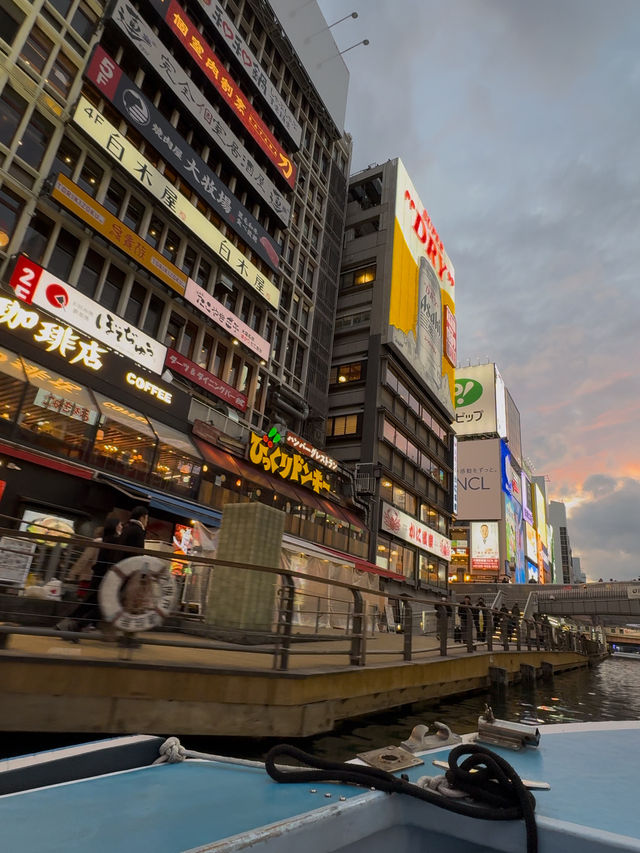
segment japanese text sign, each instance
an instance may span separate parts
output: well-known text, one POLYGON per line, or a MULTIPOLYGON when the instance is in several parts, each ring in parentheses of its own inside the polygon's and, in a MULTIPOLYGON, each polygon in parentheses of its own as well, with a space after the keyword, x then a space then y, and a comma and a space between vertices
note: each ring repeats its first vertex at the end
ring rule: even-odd
POLYGON ((198 285, 192 279, 188 279, 185 295, 186 299, 208 317, 232 335, 239 341, 265 361, 269 360, 270 348, 269 342, 244 323, 232 312, 227 309, 205 290, 198 285))
POLYGON ((181 193, 145 158, 137 150, 86 98, 80 97, 73 119, 74 123, 88 134, 95 144, 99 145, 114 160, 122 166, 129 175, 176 217, 182 226, 187 228, 206 245, 238 276, 261 295, 271 305, 277 309, 279 301, 279 292, 273 283, 253 264, 181 193))
POLYGON ((53 198, 111 242, 172 289, 182 295, 187 280, 187 276, 149 245, 146 241, 125 225, 63 174, 57 176, 55 185, 51 194, 53 198))
POLYGON ((228 73, 223 63, 213 51, 184 10, 175 0, 165 3, 160 0, 150 0, 151 4, 159 13, 206 77, 212 84, 221 98, 273 164, 278 172, 292 189, 295 185, 296 169, 294 165, 252 105, 228 73))
POLYGON ((382 502, 382 512, 381 527, 385 532, 389 533, 406 542, 417 545, 419 549, 434 554, 448 562, 451 558, 451 541, 436 531, 421 523, 417 519, 387 503, 382 502))
POLYGON ((143 332, 66 283, 52 275, 26 257, 20 256, 9 283, 20 300, 43 309, 64 322, 128 357, 155 373, 162 373, 167 348, 143 332))
POLYGON ((137 50, 160 77, 164 85, 176 96, 183 107, 188 110, 216 147, 268 205, 281 222, 287 227, 291 214, 290 203, 265 173, 240 140, 223 120, 210 102, 205 98, 189 75, 176 62, 172 54, 162 43, 137 11, 125 0, 118 0, 112 12, 112 19, 133 48, 137 50))
POLYGON ((320 470, 309 465, 303 456, 296 454, 291 454, 281 449, 279 445, 268 446, 263 437, 252 432, 250 437, 249 458, 252 463, 263 468, 265 472, 279 475, 282 479, 301 484, 317 493, 330 492, 330 485, 320 470))
POLYGON ((338 462, 327 454, 314 446, 303 438, 291 432, 287 432, 285 439, 286 444, 290 447, 317 462, 332 471, 338 470, 338 462))
POLYGON ((124 73, 111 57, 98 44, 84 75, 100 90, 143 137, 199 196, 242 240, 274 270, 278 268, 281 247, 266 230, 238 200, 214 171, 210 168, 152 103, 124 73))
POLYGON ((98 418, 98 411, 78 404, 61 396, 56 395, 45 389, 39 388, 33 401, 34 405, 62 414, 70 418, 84 422, 92 425, 96 423, 98 418))
POLYGON ((245 411, 247 407, 247 397, 217 377, 174 350, 170 348, 167 353, 166 364, 168 368, 202 387, 211 393, 224 400, 238 410, 245 411))

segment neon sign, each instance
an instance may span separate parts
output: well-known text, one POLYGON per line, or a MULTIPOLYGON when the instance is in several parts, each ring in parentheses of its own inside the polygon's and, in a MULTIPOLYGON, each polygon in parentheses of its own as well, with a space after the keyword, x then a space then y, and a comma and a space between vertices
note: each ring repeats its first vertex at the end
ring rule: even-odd
POLYGON ((308 487, 317 493, 330 492, 330 483, 325 480, 321 471, 310 467, 304 457, 296 453, 290 454, 282 450, 278 443, 271 446, 263 440, 263 436, 252 432, 250 440, 249 459, 254 465, 261 466, 267 473, 279 475, 283 479, 308 487))

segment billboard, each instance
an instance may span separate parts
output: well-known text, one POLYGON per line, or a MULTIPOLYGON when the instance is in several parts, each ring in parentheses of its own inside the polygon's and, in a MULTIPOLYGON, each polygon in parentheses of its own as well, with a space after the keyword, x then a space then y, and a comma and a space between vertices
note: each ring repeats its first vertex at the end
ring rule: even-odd
POLYGON ((451 557, 451 541, 436 531, 424 525, 412 516, 383 501, 382 510, 381 529, 409 543, 417 545, 422 550, 432 553, 445 560, 450 561, 451 557))
POLYGON ((533 525, 534 521, 532 509, 531 484, 524 471, 521 474, 521 484, 523 519, 531 525, 533 525))
POLYGON ((515 403, 508 390, 505 389, 506 425, 506 436, 508 440, 510 450, 518 466, 522 467, 522 451, 521 430, 520 413, 515 403))
POLYGON ((496 432, 495 366, 492 363, 463 368, 456 371, 455 388, 455 402, 456 412, 453 427, 458 436, 470 435, 496 432))
POLYGON ((534 487, 535 493, 536 527, 542 543, 546 548, 548 544, 547 537, 547 525, 545 499, 539 486, 536 483, 534 487))
POLYGON ((500 439, 458 441, 458 519, 465 520, 501 519, 502 514, 502 491, 500 449, 500 439))
POLYGON ((520 504, 511 497, 505 494, 505 521, 506 543, 506 558, 515 570, 515 583, 526 583, 525 570, 524 537, 522 519, 522 510, 520 504))
POLYGON ((471 527, 471 571, 498 571, 500 563, 499 556, 499 535, 497 522, 472 522, 471 527))
POLYGON ((495 372, 495 393, 496 415, 496 430, 499 436, 503 438, 507 437, 506 412, 506 408, 505 395, 506 391, 505 386, 498 368, 494 364, 495 372))
POLYGON ((426 387, 453 419, 455 406, 454 401, 455 365, 450 359, 455 357, 455 283, 453 267, 444 249, 442 242, 407 173, 402 161, 397 159, 397 167, 391 286, 390 291, 388 341, 404 358, 420 377, 426 387))
POLYGON ((525 547, 526 557, 535 563, 537 563, 538 556, 537 555, 537 539, 535 530, 532 525, 525 521, 525 547))

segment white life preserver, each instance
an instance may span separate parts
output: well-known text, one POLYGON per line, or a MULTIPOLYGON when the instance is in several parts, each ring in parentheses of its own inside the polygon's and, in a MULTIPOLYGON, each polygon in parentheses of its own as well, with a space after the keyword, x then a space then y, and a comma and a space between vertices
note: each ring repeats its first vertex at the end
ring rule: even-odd
POLYGON ((170 562, 156 557, 134 556, 125 559, 110 567, 99 588, 98 596, 100 609, 105 620, 124 632, 131 633, 148 630, 162 623, 173 607, 176 589, 174 579, 170 569, 170 562), (139 612, 130 612, 125 609, 127 603, 122 601, 122 591, 126 583, 137 575, 141 581, 152 580, 152 585, 146 589, 148 601, 144 602, 145 607, 139 612))

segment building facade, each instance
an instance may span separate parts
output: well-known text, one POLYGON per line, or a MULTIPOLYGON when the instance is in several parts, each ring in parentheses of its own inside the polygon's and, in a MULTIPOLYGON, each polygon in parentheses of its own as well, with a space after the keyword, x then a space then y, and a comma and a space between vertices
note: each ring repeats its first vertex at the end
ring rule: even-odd
POLYGON ((445 589, 450 559, 450 527, 454 504, 453 391, 456 341, 454 271, 438 235, 401 161, 393 160, 351 176, 329 392, 329 416, 327 424, 327 448, 335 458, 354 467, 358 494, 369 506, 371 538, 369 560, 386 572, 387 586, 397 588, 445 589))
POLYGON ((265 0, 99 2, 95 0, 5 0, 0 13, 0 453, 4 466, 2 513, 13 520, 35 505, 68 515, 79 530, 115 506, 148 499, 163 537, 170 536, 169 519, 198 519, 215 527, 226 502, 261 500, 284 509, 289 531, 363 555, 369 546, 363 517, 348 508, 353 494, 350 475, 322 451, 351 143, 343 128, 348 74, 316 2, 304 4, 332 72, 328 84, 291 44, 301 38, 297 23, 291 33, 265 0))
POLYGON ((554 583, 571 584, 579 582, 580 568, 579 563, 577 573, 575 570, 568 527, 566 508, 565 503, 558 501, 550 501, 549 506, 550 523, 553 530, 553 545, 555 560, 555 568, 554 583))

